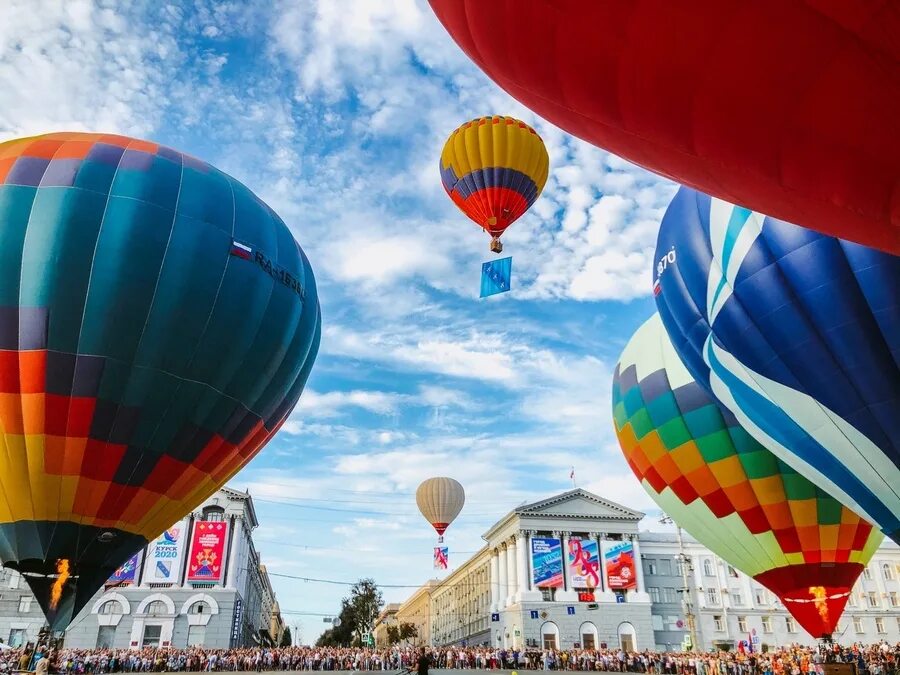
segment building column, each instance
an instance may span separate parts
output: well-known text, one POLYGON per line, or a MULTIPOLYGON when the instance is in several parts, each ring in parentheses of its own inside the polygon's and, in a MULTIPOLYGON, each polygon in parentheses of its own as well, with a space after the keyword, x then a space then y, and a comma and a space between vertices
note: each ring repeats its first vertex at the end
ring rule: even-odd
POLYGON ((602 532, 598 534, 598 546, 599 568, 601 579, 601 585, 602 591, 597 598, 598 602, 605 602, 616 603, 616 598, 615 594, 608 586, 608 579, 604 546, 604 542, 608 533, 602 532))
POLYGON ((650 602, 650 598, 645 586, 644 579, 643 562, 640 553, 638 534, 630 535, 630 539, 632 543, 635 563, 636 582, 637 586, 635 591, 630 592, 628 600, 634 602, 650 602))
POLYGON ((506 600, 508 593, 508 568, 506 544, 504 541, 499 547, 499 558, 498 562, 499 572, 498 579, 499 589, 497 609, 502 610, 506 605, 506 600))
POLYGON ((499 599, 500 595, 499 588, 499 553, 497 549, 492 549, 490 564, 490 586, 491 600, 490 608, 491 614, 499 610, 499 599))
POLYGON ((554 533, 554 536, 561 536, 562 559, 563 567, 563 590, 556 593, 556 601, 573 602, 578 601, 578 594, 571 586, 570 572, 568 563, 569 549, 569 542, 570 532, 563 532, 561 533, 554 533))
MULTIPOLYGON (((237 566, 237 551, 241 543, 240 538, 243 532, 237 528, 244 523, 236 517, 232 516, 226 521, 229 526, 229 548, 228 553, 229 561, 227 565, 227 569, 223 570, 223 574, 221 586, 231 589, 242 590, 237 588, 236 581, 240 571, 237 566)), ((248 571, 248 576, 254 573, 248 570, 248 571)), ((189 545, 190 541, 185 543, 189 545)))
POLYGON ((517 587, 517 578, 516 549, 514 542, 511 540, 506 541, 507 553, 507 585, 505 593, 505 602, 504 606, 509 606, 514 603, 517 587))

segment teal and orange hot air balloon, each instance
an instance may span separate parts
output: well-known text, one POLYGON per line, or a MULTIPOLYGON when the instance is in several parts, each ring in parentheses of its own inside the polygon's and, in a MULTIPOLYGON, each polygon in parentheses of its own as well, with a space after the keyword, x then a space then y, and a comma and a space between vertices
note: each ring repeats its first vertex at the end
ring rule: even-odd
POLYGON ((320 313, 314 277, 307 258, 281 219, 245 186, 206 163, 156 143, 108 134, 57 133, 0 143, 0 560, 23 574, 55 630, 63 629, 112 572, 147 542, 200 503, 245 465, 276 432, 299 398, 317 354, 320 336, 320 313))
POLYGON ((523 122, 511 117, 494 116, 477 118, 462 125, 450 135, 442 151, 439 166, 442 183, 449 196, 462 212, 491 235, 491 250, 496 253, 503 251, 500 237, 507 228, 527 211, 542 192, 548 176, 549 158, 545 145, 535 130, 523 122))
POLYGON ((633 335, 614 370, 613 413, 616 435, 630 467, 657 504, 691 535, 715 553, 774 592, 803 627, 816 638, 832 634, 854 584, 884 537, 877 529, 782 462, 757 442, 694 380, 678 356, 657 314, 633 335))

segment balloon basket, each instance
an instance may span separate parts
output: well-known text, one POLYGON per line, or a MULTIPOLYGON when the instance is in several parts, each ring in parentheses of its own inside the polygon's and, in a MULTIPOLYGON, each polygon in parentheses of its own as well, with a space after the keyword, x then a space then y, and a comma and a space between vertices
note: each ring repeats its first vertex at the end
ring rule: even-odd
POLYGON ((498 237, 493 237, 490 244, 490 250, 495 253, 500 254, 503 250, 503 246, 501 242, 498 237))

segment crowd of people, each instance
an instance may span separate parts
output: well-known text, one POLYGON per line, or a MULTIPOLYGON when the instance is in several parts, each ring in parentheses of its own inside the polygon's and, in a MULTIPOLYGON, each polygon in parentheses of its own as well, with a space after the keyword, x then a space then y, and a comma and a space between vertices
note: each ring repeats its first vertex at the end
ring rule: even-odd
POLYGON ((597 671, 645 673, 653 675, 813 675, 823 672, 823 663, 835 661, 855 664, 858 673, 872 675, 898 675, 900 644, 879 643, 868 645, 834 646, 813 648, 798 646, 787 647, 762 653, 727 652, 691 653, 645 651, 627 653, 619 649, 515 650, 458 647, 426 649, 411 646, 382 649, 320 647, 297 647, 215 650, 196 647, 184 649, 165 648, 125 649, 64 649, 55 651, 39 647, 33 652, 27 649, 6 649, 0 653, 0 669, 7 672, 37 668, 72 675, 101 675, 109 673, 275 671, 379 671, 420 670, 423 654, 430 667, 442 669, 597 671))

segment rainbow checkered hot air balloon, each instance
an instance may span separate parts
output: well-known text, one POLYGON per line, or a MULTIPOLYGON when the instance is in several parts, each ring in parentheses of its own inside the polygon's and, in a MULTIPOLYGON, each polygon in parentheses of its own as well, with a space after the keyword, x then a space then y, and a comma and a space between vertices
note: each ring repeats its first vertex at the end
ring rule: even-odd
POLYGON ((884 537, 877 529, 782 462, 752 438, 726 409, 719 406, 688 372, 675 351, 658 315, 653 316, 632 336, 615 369, 612 402, 616 434, 629 465, 655 502, 690 534, 722 558, 774 592, 803 627, 816 638, 832 634, 857 579, 884 537))
POLYGON ((109 134, 57 133, 0 143, 0 560, 23 573, 54 630, 62 630, 115 569, 149 541, 213 493, 251 459, 281 426, 300 396, 317 354, 321 330, 316 286, 310 263, 283 221, 244 185, 200 160, 155 143, 109 134))
POLYGON ((549 156, 542 140, 535 130, 523 122, 511 117, 493 116, 477 118, 462 125, 452 133, 444 145, 439 166, 442 183, 449 196, 462 212, 492 236, 491 250, 497 253, 503 251, 499 238, 508 227, 526 212, 539 196, 547 180, 549 168, 549 156))

